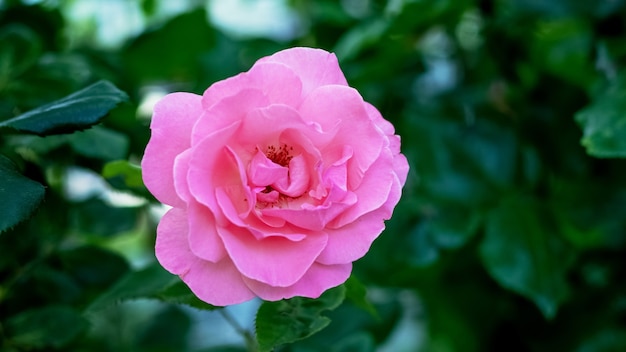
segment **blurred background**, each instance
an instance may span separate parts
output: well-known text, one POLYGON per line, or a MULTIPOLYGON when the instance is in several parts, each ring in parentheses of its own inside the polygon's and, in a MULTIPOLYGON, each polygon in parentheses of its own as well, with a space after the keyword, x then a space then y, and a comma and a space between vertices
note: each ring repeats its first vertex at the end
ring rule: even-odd
POLYGON ((253 330, 259 300, 231 307, 224 312, 177 302, 179 296, 159 285, 164 274, 154 263, 154 229, 164 209, 144 190, 137 168, 148 139, 152 104, 173 90, 201 93, 212 83, 248 69, 259 58, 292 46, 319 47, 336 53, 348 81, 395 126, 411 168, 402 199, 384 233, 354 266, 353 281, 367 288, 366 300, 348 300, 327 315, 333 322, 314 336, 280 347, 279 351, 574 351, 579 352, 626 351, 626 162, 626 5, 624 0, 211 0, 0 0, 0 122, 65 96, 99 80, 106 79, 128 94, 129 100, 119 105, 99 124, 85 131, 44 137, 3 131, 0 135, 0 153, 14 162, 20 173, 45 186, 45 197, 32 218, 0 233, 0 351, 246 351, 240 329, 253 330))

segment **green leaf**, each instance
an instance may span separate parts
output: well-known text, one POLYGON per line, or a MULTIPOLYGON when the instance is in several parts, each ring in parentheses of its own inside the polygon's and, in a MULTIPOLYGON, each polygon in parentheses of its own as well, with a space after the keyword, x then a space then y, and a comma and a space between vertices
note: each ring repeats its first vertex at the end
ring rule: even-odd
POLYGON ((105 165, 102 171, 102 176, 107 179, 119 177, 123 178, 124 184, 128 187, 133 188, 137 188, 144 187, 142 176, 142 172, 140 166, 131 163, 125 160, 117 160, 105 164, 105 165))
POLYGON ((137 226, 140 210, 138 207, 120 207, 111 205, 101 199, 94 197, 82 202, 70 205, 67 212, 70 219, 71 219, 77 230, 84 234, 91 234, 105 237, 117 235, 131 230, 137 226))
POLYGON ((101 295, 88 307, 87 311, 94 313, 109 306, 123 301, 142 298, 147 299, 156 299, 167 303, 182 304, 195 308, 205 310, 212 310, 221 308, 213 306, 198 299, 184 283, 177 277, 164 270, 157 262, 141 270, 130 272, 122 278, 108 290, 101 295))
POLYGON ((174 80, 187 80, 196 79, 200 72, 201 57, 212 47, 215 41, 215 33, 207 21, 206 11, 202 9, 197 9, 175 17, 156 30, 146 32, 137 38, 124 50, 123 59, 129 75, 136 81, 174 80), (159 60, 151 60, 155 53, 159 53, 159 60), (194 38, 194 40, 181 40, 181 38, 194 38))
POLYGON ((79 154, 90 158, 94 158, 108 161, 126 157, 129 146, 129 140, 127 136, 121 133, 99 126, 95 126, 87 130, 74 133, 68 136, 69 143, 73 150, 79 154))
POLYGON ((340 61, 353 59, 359 55, 363 51, 369 47, 374 45, 379 42, 389 27, 389 22, 384 19, 377 19, 352 28, 342 36, 333 50, 340 61))
POLYGON ((51 103, 42 106, 11 119, 0 122, 0 128, 10 128, 25 133, 31 133, 41 135, 68 133, 87 128, 97 123, 112 109, 120 103, 127 100, 128 96, 108 81, 100 81, 83 89, 51 103))
POLYGON ((142 298, 153 298, 180 280, 175 276, 166 271, 156 262, 151 265, 141 270, 130 272, 122 278, 108 290, 104 292, 87 308, 87 312, 95 312, 123 301, 128 300, 142 298))
POLYGON ((153 297, 164 302, 179 304, 183 304, 195 308, 205 310, 212 310, 219 309, 222 307, 217 307, 200 300, 195 295, 184 282, 179 280, 161 291, 153 295, 153 297))
POLYGON ((596 97, 588 106, 577 112, 575 116, 576 120, 583 130, 583 136, 580 143, 586 148, 588 154, 598 157, 626 157, 626 72, 617 79, 610 84, 607 89, 596 97))
POLYGON ((379 317, 377 311, 375 307, 367 298, 367 290, 365 286, 353 275, 345 282, 346 292, 346 298, 352 301, 355 305, 371 314, 372 316, 377 318, 379 317))
POLYGON ((190 350, 186 347, 190 340, 188 337, 192 325, 192 321, 188 315, 178 307, 174 306, 166 306, 149 322, 139 334, 135 351, 142 351, 162 352, 169 351, 185 351, 190 350))
POLYGON ((545 317, 549 319, 554 317, 560 304, 564 301, 568 292, 568 286, 565 279, 572 256, 549 219, 546 215, 546 210, 534 199, 520 196, 507 199, 498 207, 490 212, 487 217, 485 236, 480 246, 480 254, 485 267, 491 276, 502 286, 520 294, 532 300, 538 307, 545 317))
POLYGON ((534 31, 535 38, 532 42, 532 53, 537 63, 548 71, 572 83, 585 87, 593 80, 595 76, 594 67, 588 57, 588 53, 592 45, 592 34, 588 22, 579 20, 569 19, 554 21, 546 21, 539 23, 534 31))
POLYGON ((0 195, 0 233, 14 226, 29 217, 39 204, 44 196, 45 190, 43 185, 28 178, 19 173, 13 162, 4 156, 0 155, 0 195))
POLYGON ((21 313, 9 319, 6 324, 6 333, 10 344, 29 350, 35 348, 51 347, 58 348, 62 347, 71 341, 88 328, 87 322, 81 315, 81 314, 70 307, 64 306, 48 306, 46 307, 33 309, 21 313))
POLYGON ((87 285, 104 288, 115 282, 129 270, 129 266, 125 259, 116 253, 102 248, 90 245, 60 252, 59 255, 66 273, 72 274, 78 281, 87 285))
POLYGON ((316 299, 297 297, 286 300, 271 302, 263 302, 257 313, 256 320, 256 333, 259 346, 261 351, 271 351, 274 347, 306 338, 325 328, 331 321, 328 317, 321 315, 322 312, 335 309, 342 303, 346 295, 346 289, 343 285, 327 291, 316 299))

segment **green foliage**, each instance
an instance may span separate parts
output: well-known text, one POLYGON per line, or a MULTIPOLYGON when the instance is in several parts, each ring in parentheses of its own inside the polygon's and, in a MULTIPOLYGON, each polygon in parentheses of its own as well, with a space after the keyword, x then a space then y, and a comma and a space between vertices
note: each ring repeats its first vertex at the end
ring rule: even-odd
POLYGON ((23 133, 32 133, 40 135, 46 135, 71 132, 84 129, 97 123, 113 108, 121 102, 127 100, 127 95, 109 82, 105 81, 99 81, 85 88, 66 97, 40 107, 13 118, 0 122, 0 128, 10 128, 23 133))
POLYGON ((568 287, 564 278, 571 261, 571 253, 567 248, 564 242, 558 235, 558 229, 550 225, 549 212, 535 200, 518 196, 504 201, 487 216, 485 235, 480 247, 480 253, 487 269, 490 273, 501 285, 528 297, 534 301, 546 318, 553 318, 556 314, 558 306, 563 302, 567 295, 568 287))
POLYGON ((127 161, 123 160, 117 160, 105 164, 105 165, 102 171, 102 176, 108 179, 112 178, 121 177, 125 185, 129 187, 143 187, 143 181, 141 173, 141 169, 139 166, 131 164, 127 161))
POLYGON ((626 157, 626 75, 623 74, 608 83, 607 88, 600 91, 590 105, 587 106, 576 114, 576 119, 583 129, 584 134, 581 142, 585 147, 590 155, 598 157, 626 157))
POLYGON ((341 304, 345 297, 346 291, 345 287, 340 286, 324 292, 318 299, 312 299, 299 297, 273 302, 264 302, 258 310, 255 323, 257 340, 261 351, 270 351, 278 346, 306 338, 323 329, 330 324, 331 320, 320 313, 335 309, 341 304))
POLYGON ((0 186, 0 233, 15 225, 29 216, 42 200, 45 192, 44 186, 35 181, 31 180, 19 173, 14 164, 7 158, 0 154, 0 178, 3 182, 0 186))
POLYGON ((220 340, 226 334, 217 325, 201 326, 203 319, 216 318, 218 309, 199 300, 179 278, 162 270, 154 258, 154 236, 160 207, 143 185, 139 163, 149 136, 146 108, 153 94, 178 90, 200 93, 214 82, 247 70, 256 59, 290 46, 315 46, 336 52, 348 81, 395 126, 411 168, 400 204, 367 255, 355 263, 352 279, 316 300, 299 298, 262 303, 255 320, 259 348, 283 351, 527 351, 617 351, 626 350, 624 287, 626 248, 626 102, 626 1, 531 0, 351 1, 319 0, 288 1, 296 19, 292 39, 245 38, 228 35, 208 21, 214 14, 197 4, 169 14, 167 0, 120 1, 142 19, 130 23, 146 23, 117 47, 100 41, 124 26, 113 20, 73 19, 78 1, 15 1, 0 1, 0 351, 239 351, 256 346, 249 325, 233 329, 243 335, 238 344, 220 340))
POLYGON ((43 308, 37 308, 23 312, 9 319, 5 327, 9 345, 14 347, 27 349, 49 347, 59 348, 64 346, 78 335, 85 331, 87 327, 87 321, 82 317, 80 313, 70 307, 51 305, 43 308))
POLYGON ((138 299, 142 298, 155 299, 165 302, 180 304, 184 304, 195 308, 207 310, 212 310, 216 308, 202 301, 195 297, 185 284, 181 282, 178 278, 165 271, 161 266, 156 263, 140 270, 129 272, 106 291, 97 297, 87 309, 87 313, 95 313, 112 305, 128 300, 138 299))

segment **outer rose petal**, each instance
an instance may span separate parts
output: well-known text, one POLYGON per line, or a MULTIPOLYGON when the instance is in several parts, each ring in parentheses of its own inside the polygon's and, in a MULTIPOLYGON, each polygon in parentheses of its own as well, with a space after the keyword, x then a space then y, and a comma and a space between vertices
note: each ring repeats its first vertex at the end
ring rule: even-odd
POLYGON ((191 251, 195 255, 202 259, 216 263, 222 259, 226 254, 225 248, 223 243, 217 232, 216 224, 214 216, 207 208, 195 201, 191 201, 188 208, 189 230, 188 240, 191 251))
POLYGON ((141 165, 142 169, 142 175, 145 185, 156 198, 163 203, 175 206, 184 206, 184 202, 177 195, 174 185, 173 167, 176 156, 190 147, 191 131, 194 124, 202 115, 201 96, 188 93, 173 93, 166 96, 156 104, 151 123, 152 134, 144 154, 141 165))
POLYGON ((246 229, 231 226, 227 228, 218 229, 230 257, 243 275, 249 278, 260 281, 272 286, 286 287, 292 285, 302 278, 326 245, 327 235, 321 234, 309 235, 298 241, 294 241, 283 237, 273 236, 258 240, 255 236, 246 229))
POLYGON ((351 223, 343 227, 336 229, 327 229, 328 237, 328 244, 316 260, 319 263, 328 265, 350 263, 360 258, 366 254, 372 243, 382 232, 385 227, 380 211, 374 211, 363 216, 351 223))
POLYGON ((208 136, 241 121, 248 112, 257 108, 266 106, 269 102, 266 96, 259 90, 243 89, 236 94, 222 100, 215 104, 209 109, 206 110, 206 114, 194 125, 191 137, 191 143, 194 147, 208 136))
POLYGON ((276 62, 284 64, 292 69, 300 78, 302 82, 302 97, 306 97, 311 91, 318 87, 325 85, 348 85, 344 75, 340 68, 335 54, 319 49, 299 47, 286 50, 280 51, 268 57, 262 58, 257 62, 276 62))
POLYGON ((318 298, 323 292, 344 282, 349 278, 352 268, 352 264, 332 265, 323 265, 318 263, 314 263, 304 276, 296 283, 288 287, 275 287, 250 279, 244 278, 244 280, 251 290, 262 299, 273 301, 299 296, 314 298, 318 298))
MULTIPOLYGON (((332 223, 332 227, 341 227, 354 221, 364 214, 380 208, 388 200, 395 177, 393 168, 393 161, 389 151, 385 150, 381 156, 366 172, 361 183, 357 189, 353 190, 357 196, 357 200, 355 204, 344 212, 332 223)), ((389 219, 392 213, 379 215, 385 219, 389 219)))
POLYGON ((230 260, 226 258, 217 263, 207 262, 195 256, 190 250, 187 240, 188 229, 187 222, 188 215, 185 210, 174 208, 168 211, 161 220, 157 229, 157 234, 155 250, 157 258, 162 266, 171 273, 179 275, 182 279, 199 298, 208 303, 219 306, 223 306, 240 303, 254 298, 255 294, 245 285, 241 276, 230 260))
POLYGON ((250 300, 256 296, 248 287, 244 282, 240 273, 230 260, 226 258, 217 263, 212 263, 196 258, 192 263, 190 269, 185 275, 181 275, 181 279, 185 282, 196 296, 202 300, 216 306, 224 306, 241 303, 250 300))
POLYGON ((172 208, 162 218, 158 224, 155 248, 155 255, 162 266, 171 273, 179 275, 186 273, 195 257, 189 248, 187 240, 188 229, 187 220, 187 212, 179 208, 172 208))
POLYGON ((249 71, 227 79, 215 83, 204 92, 202 103, 204 107, 208 109, 223 99, 237 94, 241 91, 247 89, 252 89, 262 91, 272 103, 278 103, 297 106, 301 99, 301 88, 302 84, 299 77, 288 67, 280 63, 265 63, 257 62, 249 71))

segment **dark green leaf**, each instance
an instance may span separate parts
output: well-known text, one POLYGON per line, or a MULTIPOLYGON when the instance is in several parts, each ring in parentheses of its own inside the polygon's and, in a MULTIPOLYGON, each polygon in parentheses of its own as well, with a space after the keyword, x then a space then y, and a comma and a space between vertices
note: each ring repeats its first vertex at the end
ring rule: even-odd
POLYGON ((154 263, 149 266, 140 270, 130 272, 123 277, 114 285, 94 300, 87 310, 89 312, 95 312, 122 301, 141 298, 152 298, 156 296, 178 281, 179 279, 166 271, 157 263, 154 263))
POLYGON ((558 21, 548 21, 541 23, 535 31, 536 38, 533 42, 533 46, 535 60, 548 71, 574 84, 580 85, 584 87, 594 78, 594 68, 592 64, 588 59, 589 52, 592 44, 592 36, 587 22, 573 19, 567 19, 558 21))
POLYGON ((59 348, 70 342, 88 328, 87 322, 80 313, 69 307, 65 306, 48 306, 23 312, 9 319, 6 325, 6 333, 10 344, 29 350, 36 348, 50 347, 59 348))
POLYGON ((79 91, 53 102, 30 111, 11 119, 0 122, 0 128, 10 128, 25 133, 31 133, 41 135, 46 135, 62 133, 68 133, 87 128, 97 123, 112 109, 120 103, 128 99, 126 94, 107 81, 99 81, 79 91))
POLYGON ((89 234, 107 237, 117 235, 132 230, 137 224, 140 211, 139 207, 121 207, 113 206, 98 198, 91 198, 87 200, 68 207, 68 216, 79 231, 84 234, 89 234))
POLYGON ((171 274, 164 270, 158 263, 155 263, 141 270, 130 272, 123 277, 112 287, 97 298, 88 309, 89 312, 96 312, 106 307, 117 303, 123 301, 142 298, 147 299, 154 299, 169 303, 180 304, 203 310, 212 310, 220 308, 204 302, 197 298, 186 285, 178 277, 171 274))
POLYGON ((581 142, 586 149, 588 154, 598 157, 626 157, 626 73, 611 83, 605 91, 594 99, 591 104, 587 106, 578 112, 575 117, 577 122, 581 125, 584 133, 581 142))
POLYGON ((26 177, 19 173, 12 161, 0 154, 0 233, 14 226, 18 223, 28 218, 37 207, 43 198, 45 191, 44 186, 26 177))
POLYGON ((365 286, 353 275, 345 282, 346 292, 346 298, 352 301, 355 305, 371 314, 371 315, 375 317, 379 317, 375 307, 367 298, 367 290, 365 286))
POLYGON ((175 78, 179 80, 191 79, 199 74, 201 55, 210 49, 214 41, 214 32, 207 22, 207 16, 205 10, 197 9, 174 18, 160 28, 143 34, 131 43, 124 53, 124 58, 129 74, 138 81, 151 81, 165 78, 170 79, 175 78), (192 40, 181 40, 184 38, 195 38, 192 40), (167 46, 167 50, 162 49, 167 46))
POLYGON ((183 304, 195 308, 205 310, 213 310, 221 308, 209 304, 197 298, 185 283, 179 280, 161 291, 153 295, 152 297, 168 303, 183 304))
POLYGON ((178 307, 174 306, 167 306, 155 316, 145 328, 139 336, 137 344, 137 351, 161 352, 174 351, 187 351, 186 346, 189 340, 187 336, 189 332, 192 322, 189 316, 178 307))
POLYGON ((70 250, 61 252, 60 257, 66 273, 71 273, 76 280, 87 285, 104 288, 118 280, 129 270, 129 266, 125 259, 119 255, 111 251, 95 246, 85 246, 70 250))
POLYGON ((316 299, 297 297, 291 299, 272 302, 263 302, 257 313, 256 320, 256 333, 259 346, 261 351, 271 351, 274 347, 306 338, 325 328, 330 322, 329 318, 321 314, 322 312, 335 309, 343 302, 347 291, 343 285, 329 290, 316 299))
POLYGON ((535 303, 546 318, 552 318, 556 315, 558 307, 565 299, 568 292, 568 286, 565 279, 572 257, 570 253, 546 214, 546 210, 534 199, 523 197, 514 197, 504 201, 501 205, 489 213, 487 217, 485 236, 480 246, 480 252, 484 265, 492 277, 502 286, 527 297, 535 303))

